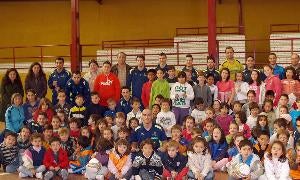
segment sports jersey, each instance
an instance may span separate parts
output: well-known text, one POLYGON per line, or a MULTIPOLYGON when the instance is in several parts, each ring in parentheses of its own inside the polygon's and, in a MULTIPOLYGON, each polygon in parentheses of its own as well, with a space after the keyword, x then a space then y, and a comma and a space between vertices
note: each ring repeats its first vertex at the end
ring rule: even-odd
POLYGON ((230 79, 233 80, 235 79, 235 74, 238 72, 242 72, 244 68, 243 67, 243 66, 239 61, 235 59, 231 62, 227 59, 226 59, 222 65, 221 64, 220 71, 223 68, 228 68, 230 72, 230 79))

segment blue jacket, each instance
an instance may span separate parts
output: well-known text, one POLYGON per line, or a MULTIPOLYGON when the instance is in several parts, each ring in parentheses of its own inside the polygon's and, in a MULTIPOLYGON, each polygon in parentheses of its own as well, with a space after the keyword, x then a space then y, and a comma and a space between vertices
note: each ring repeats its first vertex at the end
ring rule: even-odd
POLYGON ((66 101, 73 106, 75 105, 75 97, 80 94, 84 97, 84 102, 85 100, 84 106, 89 105, 90 101, 90 91, 88 82, 84 79, 82 77, 79 83, 80 84, 75 84, 73 80, 71 79, 69 79, 65 88, 66 95, 67 97, 66 101))
POLYGON ((131 87, 132 91, 132 96, 137 98, 140 99, 141 99, 142 89, 143 84, 148 81, 147 74, 147 70, 145 67, 141 72, 137 67, 135 68, 130 70, 130 72, 127 78, 126 86, 131 87))
POLYGON ((239 152, 236 146, 233 147, 228 149, 228 153, 229 157, 233 157, 237 155, 239 152))
POLYGON ((21 129, 25 120, 24 110, 22 106, 16 106, 12 105, 6 110, 5 115, 6 129, 7 129, 16 133, 18 133, 21 129))
POLYGON ((132 100, 130 97, 129 101, 127 101, 122 97, 117 105, 116 110, 118 112, 122 112, 126 115, 125 116, 130 112, 132 111, 132 109, 131 104, 132 100))
POLYGON ((25 118, 25 122, 26 124, 28 120, 32 119, 32 114, 38 109, 39 101, 35 101, 37 102, 33 105, 35 106, 30 106, 32 105, 28 102, 24 103, 23 106, 25 118))
POLYGON ((184 167, 186 167, 188 159, 187 160, 187 156, 184 156, 179 153, 173 158, 170 157, 167 152, 162 154, 161 159, 163 163, 165 169, 167 169, 169 171, 181 172, 184 167))
POLYGON ((274 75, 279 75, 280 80, 284 79, 285 75, 285 69, 283 67, 276 64, 274 67, 273 71, 274 73, 274 75))
POLYGON ((51 90, 52 88, 52 104, 55 105, 56 105, 58 101, 57 98, 57 93, 54 86, 53 85, 53 81, 57 81, 57 84, 60 89, 65 89, 67 82, 71 77, 71 73, 64 69, 59 73, 58 73, 56 69, 50 74, 48 81, 48 85, 51 90))
MULTIPOLYGON (((195 83, 196 81, 197 83, 198 73, 194 67, 192 67, 191 76, 192 74, 192 79, 195 83)), ((184 71, 188 69, 185 67, 181 70, 184 71)))
POLYGON ((296 146, 297 141, 300 139, 300 133, 297 129, 296 132, 295 130, 293 134, 294 140, 294 145, 296 146))
POLYGON ((228 145, 226 141, 226 140, 222 143, 216 143, 215 141, 211 141, 209 144, 209 147, 211 151, 211 154, 212 160, 217 161, 218 161, 224 158, 228 157, 227 151, 228 147, 228 145))
POLYGON ((292 110, 291 112, 290 110, 290 114, 292 118, 292 121, 293 129, 296 130, 296 120, 300 115, 300 111, 296 110, 292 110))

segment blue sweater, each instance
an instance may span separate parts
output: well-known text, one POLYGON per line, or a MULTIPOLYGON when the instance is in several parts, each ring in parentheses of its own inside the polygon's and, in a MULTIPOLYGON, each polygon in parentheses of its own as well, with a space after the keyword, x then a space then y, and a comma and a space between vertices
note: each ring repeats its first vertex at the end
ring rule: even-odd
POLYGON ((32 119, 32 114, 38 109, 39 101, 35 101, 37 102, 32 106, 29 102, 24 103, 23 106, 25 118, 26 124, 28 120, 32 119))
POLYGON ((73 80, 71 79, 70 78, 66 85, 65 90, 67 97, 67 102, 72 106, 76 105, 75 104, 75 97, 80 94, 81 95, 84 97, 84 104, 85 106, 89 105, 90 101, 90 91, 88 82, 84 79, 82 77, 79 83, 80 84, 75 84, 73 80))
POLYGON ((7 129, 16 133, 18 133, 22 127, 25 119, 24 110, 22 106, 18 106, 11 105, 6 111, 5 115, 6 129, 7 129))
POLYGON ((167 153, 163 153, 163 155, 161 157, 165 170, 166 169, 169 171, 175 171, 179 173, 180 172, 181 172, 184 167, 186 167, 188 159, 187 158, 187 157, 182 155, 178 153, 177 154, 174 158, 171 158, 167 153))
POLYGON ((209 147, 211 151, 211 154, 212 160, 217 161, 218 161, 224 158, 228 157, 227 151, 228 147, 228 145, 226 141, 225 141, 222 143, 216 143, 215 141, 211 141, 209 144, 209 147))
POLYGON ((39 167, 37 166, 43 165, 43 161, 44 157, 46 151, 44 147, 41 147, 41 150, 38 152, 34 150, 32 146, 27 149, 31 152, 32 156, 33 166, 35 167, 39 167))
POLYGON ((141 99, 142 89, 143 84, 148 81, 147 74, 147 69, 145 68, 141 71, 137 69, 139 68, 133 68, 135 69, 131 69, 129 75, 128 75, 126 84, 127 86, 132 88, 132 96, 137 98, 140 99, 141 99))
POLYGON ((122 97, 117 105, 116 110, 118 112, 122 112, 126 115, 125 116, 130 112, 132 111, 132 109, 131 104, 132 100, 130 97, 129 101, 127 101, 122 97))

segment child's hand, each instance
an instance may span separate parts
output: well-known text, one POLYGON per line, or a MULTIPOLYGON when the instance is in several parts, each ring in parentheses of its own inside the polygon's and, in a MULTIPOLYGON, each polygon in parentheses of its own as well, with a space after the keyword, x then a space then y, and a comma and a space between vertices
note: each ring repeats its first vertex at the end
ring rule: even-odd
POLYGON ((53 166, 50 166, 49 170, 52 170, 50 171, 54 170, 54 167, 53 166))
POLYGON ((54 168, 55 171, 59 171, 60 169, 60 167, 58 166, 54 168))
POLYGON ((174 178, 176 177, 178 173, 175 171, 171 171, 171 175, 173 179, 174 178))

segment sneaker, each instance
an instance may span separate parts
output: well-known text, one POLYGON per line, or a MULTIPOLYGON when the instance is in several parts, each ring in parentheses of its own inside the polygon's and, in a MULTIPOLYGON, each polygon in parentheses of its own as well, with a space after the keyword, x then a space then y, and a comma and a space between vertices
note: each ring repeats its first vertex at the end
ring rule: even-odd
POLYGON ((25 173, 19 172, 19 177, 22 178, 28 177, 25 173))
POLYGON ((98 180, 104 180, 104 176, 102 175, 96 175, 95 179, 98 180))
POLYGON ((40 173, 36 173, 36 175, 35 175, 37 179, 43 179, 43 175, 42 172, 38 172, 40 173))

